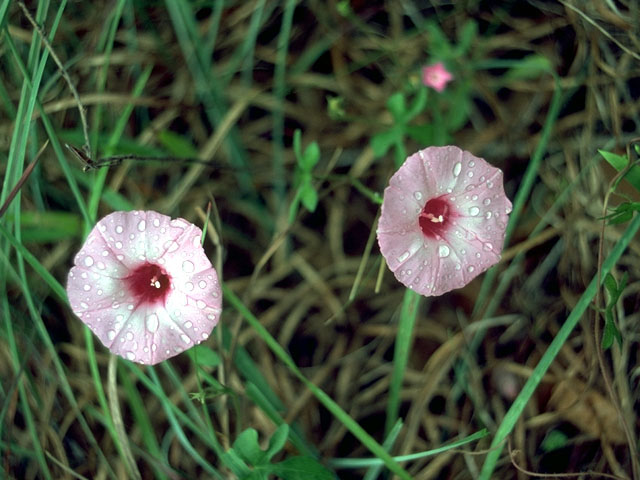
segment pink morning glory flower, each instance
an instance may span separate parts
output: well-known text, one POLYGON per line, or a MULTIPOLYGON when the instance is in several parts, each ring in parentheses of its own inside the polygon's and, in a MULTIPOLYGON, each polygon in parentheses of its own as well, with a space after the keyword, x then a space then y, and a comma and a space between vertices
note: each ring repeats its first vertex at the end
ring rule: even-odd
POLYGON ((72 310, 98 337, 111 352, 138 363, 155 364, 173 356, 207 339, 218 320, 221 312, 222 295, 217 275, 200 244, 202 233, 198 227, 181 218, 173 219, 153 211, 118 212, 109 214, 97 223, 76 256, 68 277, 67 292, 72 310))
POLYGON ((379 247, 389 267, 400 282, 424 296, 440 295, 453 289, 463 287, 479 274, 499 261, 509 214, 512 206, 504 192, 502 171, 483 160, 455 146, 428 147, 410 156, 391 178, 385 191, 377 232, 379 247))
POLYGON ((441 93, 446 87, 447 83, 453 80, 453 76, 446 68, 442 62, 438 62, 438 63, 428 66, 423 67, 422 72, 422 81, 424 85, 432 88, 441 93))

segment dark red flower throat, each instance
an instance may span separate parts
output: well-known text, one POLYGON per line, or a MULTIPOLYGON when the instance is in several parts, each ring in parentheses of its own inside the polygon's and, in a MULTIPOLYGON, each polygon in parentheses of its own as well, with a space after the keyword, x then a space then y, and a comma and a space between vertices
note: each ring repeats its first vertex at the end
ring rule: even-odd
POLYGON ((453 212, 447 200, 442 196, 427 201, 418 219, 421 230, 425 236, 431 239, 436 239, 439 237, 444 237, 449 227, 451 221, 451 217, 453 212))
POLYGON ((150 263, 143 263, 134 269, 130 275, 124 279, 126 284, 134 298, 141 304, 149 304, 164 303, 170 288, 171 278, 160 266, 150 263))

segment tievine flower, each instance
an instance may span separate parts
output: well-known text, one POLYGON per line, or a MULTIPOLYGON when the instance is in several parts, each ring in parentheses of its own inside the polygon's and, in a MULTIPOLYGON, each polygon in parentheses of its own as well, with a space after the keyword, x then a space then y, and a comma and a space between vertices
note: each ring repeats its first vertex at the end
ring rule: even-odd
POLYGON ((448 83, 453 80, 453 76, 446 68, 442 62, 437 63, 432 65, 426 66, 422 68, 422 81, 424 85, 432 88, 439 92, 443 91, 448 83))
POLYGON ((465 285, 482 272, 499 261, 509 214, 512 206, 504 191, 502 171, 456 146, 428 147, 410 156, 391 178, 385 192, 377 231, 378 243, 389 267, 400 282, 424 296, 436 296, 465 285))
POLYGON ((182 218, 176 219, 151 211, 113 212, 96 223, 76 257, 68 276, 67 291, 72 310, 112 352, 132 361, 145 364, 155 364, 173 356, 207 339, 218 320, 221 312, 222 295, 217 275, 201 245, 202 230, 182 218))

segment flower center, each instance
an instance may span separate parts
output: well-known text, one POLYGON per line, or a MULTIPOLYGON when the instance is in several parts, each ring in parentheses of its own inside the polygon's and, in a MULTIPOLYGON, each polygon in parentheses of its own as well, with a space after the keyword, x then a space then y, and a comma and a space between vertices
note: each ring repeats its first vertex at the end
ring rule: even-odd
POLYGON ((449 227, 452 212, 448 202, 442 197, 428 200, 418 218, 419 225, 423 233, 426 237, 436 239, 439 237, 444 237, 449 227))
POLYGON ((134 269, 130 275, 124 279, 127 286, 132 295, 139 303, 148 304, 164 303, 170 289, 171 279, 169 275, 158 265, 149 263, 143 263, 134 269))

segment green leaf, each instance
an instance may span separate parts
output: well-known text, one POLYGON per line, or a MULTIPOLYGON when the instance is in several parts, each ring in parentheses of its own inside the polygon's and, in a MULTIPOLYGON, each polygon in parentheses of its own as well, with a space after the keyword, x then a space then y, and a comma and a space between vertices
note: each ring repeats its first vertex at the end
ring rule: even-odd
POLYGON ((336 478, 333 473, 316 460, 310 457, 296 456, 298 457, 290 457, 283 461, 272 466, 272 472, 283 480, 333 480, 336 478))
POLYGON ((568 443, 568 439, 567 435, 560 431, 557 430, 553 430, 547 433, 540 446, 545 453, 565 447, 568 443))
POLYGON ((308 211, 313 213, 317 207, 318 199, 318 195, 316 191, 313 186, 309 183, 305 183, 300 189, 300 197, 302 203, 308 211))
POLYGON ((417 142, 421 145, 427 146, 432 144, 433 136, 433 128, 431 124, 424 124, 420 125, 410 125, 406 126, 405 131, 408 136, 417 142))
MULTIPOLYGON (((601 344, 603 350, 607 350, 612 346, 614 338, 621 344, 622 340, 620 333, 614 323, 612 316, 606 319, 601 344)), ((605 315, 608 317, 611 315, 605 315)))
POLYGON ((183 136, 167 130, 164 130, 158 133, 158 141, 163 145, 170 154, 179 158, 198 158, 198 152, 192 143, 183 136))
POLYGON ((371 138, 371 142, 370 144, 375 157, 382 157, 388 152, 389 148, 397 142, 402 140, 402 130, 397 126, 387 131, 378 133, 371 138))
POLYGON ((509 70, 504 76, 505 81, 521 80, 535 78, 544 73, 547 73, 552 71, 551 63, 544 55, 532 54, 517 61, 516 65, 509 70))
POLYGON ((617 283, 614 277, 609 273, 608 272, 604 279, 604 285, 608 292, 611 297, 613 298, 617 297, 618 287, 617 283))
POLYGON ((464 54, 469 50, 477 36, 478 30, 477 24, 474 19, 469 19, 463 26, 460 30, 458 36, 458 44, 455 50, 455 55, 460 56, 464 54))
POLYGON ((220 356, 214 351, 210 348, 204 345, 197 345, 187 351, 187 353, 196 364, 200 366, 209 367, 215 367, 220 365, 221 361, 220 356))
POLYGON ((434 22, 429 22, 426 27, 428 34, 429 46, 429 50, 433 52, 438 52, 438 58, 451 58, 453 55, 452 48, 449 40, 443 32, 438 23, 434 22))
POLYGON ((264 454, 266 461, 270 462, 274 455, 278 453, 283 448, 286 443, 289 433, 289 426, 286 424, 281 424, 278 428, 273 434, 270 439, 268 447, 264 454))
MULTIPOLYGON (((625 169, 628 165, 628 161, 627 157, 603 150, 597 150, 609 164, 619 172, 625 169)), ((636 190, 640 191, 640 166, 634 165, 627 173, 624 177, 636 190)))
POLYGON ((252 428, 249 428, 240 433, 233 444, 233 450, 242 460, 251 465, 256 466, 264 463, 264 453, 258 443, 258 434, 256 430, 252 428))
POLYGON ((397 122, 403 118, 406 111, 406 103, 404 95, 400 92, 396 92, 389 98, 386 105, 391 114, 397 122))
POLYGON ((320 158, 320 150, 318 144, 314 141, 306 148, 304 153, 302 157, 299 161, 300 167, 305 171, 311 171, 318 162, 320 158))

